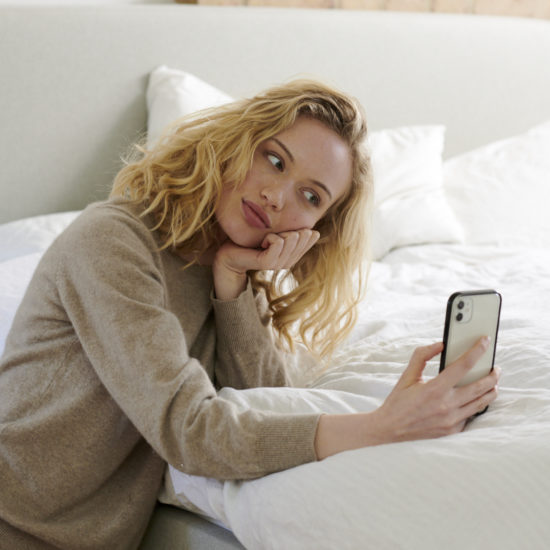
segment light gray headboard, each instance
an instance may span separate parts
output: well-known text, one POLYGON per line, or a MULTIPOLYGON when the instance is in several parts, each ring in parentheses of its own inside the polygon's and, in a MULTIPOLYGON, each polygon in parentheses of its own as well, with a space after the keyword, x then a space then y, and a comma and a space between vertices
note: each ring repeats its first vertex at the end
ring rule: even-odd
POLYGON ((317 76, 354 94, 363 102, 372 129, 411 124, 446 123, 448 156, 523 130, 550 117, 550 22, 523 19, 471 16, 257 8, 222 8, 175 5, 68 7, 0 6, 0 222, 37 214, 81 208, 87 203, 106 196, 121 155, 146 127, 145 89, 149 72, 161 63, 190 71, 233 95, 246 95, 295 76, 317 76))

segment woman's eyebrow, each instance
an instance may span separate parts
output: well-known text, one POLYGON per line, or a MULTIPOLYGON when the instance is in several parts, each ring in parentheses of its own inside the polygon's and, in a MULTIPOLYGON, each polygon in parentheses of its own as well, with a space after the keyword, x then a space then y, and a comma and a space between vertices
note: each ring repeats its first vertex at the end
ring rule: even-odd
POLYGON ((274 137, 272 139, 283 149, 292 162, 294 162, 294 158, 292 154, 283 142, 282 142, 278 139, 274 137))
MULTIPOLYGON (((294 162, 294 158, 292 154, 285 144, 275 137, 271 139, 276 142, 285 152, 293 164, 294 162)), ((312 179, 311 182, 316 185, 323 189, 332 201, 332 195, 330 191, 326 185, 321 182, 317 180, 312 179)))

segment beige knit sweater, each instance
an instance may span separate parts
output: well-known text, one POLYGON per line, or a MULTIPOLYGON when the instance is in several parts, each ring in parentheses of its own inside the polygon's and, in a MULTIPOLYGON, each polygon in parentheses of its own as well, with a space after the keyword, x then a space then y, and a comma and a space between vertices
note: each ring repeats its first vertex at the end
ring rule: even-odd
POLYGON ((318 415, 291 416, 249 410, 243 413, 216 395, 216 387, 278 386, 286 384, 283 355, 275 348, 250 286, 235 301, 223 302, 211 298, 212 278, 210 268, 194 266, 182 271, 183 261, 171 251, 159 251, 157 237, 142 219, 121 201, 91 205, 54 243, 41 260, 14 321, 0 365, 0 547, 5 548, 121 549, 137 547, 153 510, 166 462, 188 473, 226 479, 252 478, 314 460, 314 438, 318 415))

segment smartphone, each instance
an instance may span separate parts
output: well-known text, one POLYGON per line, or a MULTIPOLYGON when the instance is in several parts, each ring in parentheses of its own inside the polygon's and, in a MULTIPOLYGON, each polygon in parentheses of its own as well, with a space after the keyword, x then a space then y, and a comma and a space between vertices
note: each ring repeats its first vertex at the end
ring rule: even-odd
POLYGON ((489 348, 472 369, 459 381, 458 386, 463 386, 479 379, 488 374, 493 369, 502 300, 501 296, 496 290, 479 290, 455 292, 449 298, 447 304, 443 339, 444 347, 440 361, 440 372, 448 365, 456 360, 469 349, 483 336, 489 336, 491 340, 489 348))

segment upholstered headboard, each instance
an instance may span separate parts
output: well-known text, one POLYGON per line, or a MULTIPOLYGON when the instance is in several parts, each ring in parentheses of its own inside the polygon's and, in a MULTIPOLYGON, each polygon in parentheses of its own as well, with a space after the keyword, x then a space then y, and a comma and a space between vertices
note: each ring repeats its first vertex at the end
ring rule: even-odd
POLYGON ((179 5, 129 5, 121 7, 68 7, 0 6, 0 222, 42 213, 82 208, 85 204, 107 195, 112 178, 120 166, 120 156, 146 129, 145 91, 149 72, 158 65, 165 64, 191 72, 234 96, 246 95, 296 76, 316 76, 357 96, 364 105, 372 129, 414 124, 441 123, 447 125, 447 156, 523 130, 550 117, 550 22, 513 18, 358 11, 203 7, 179 5))

